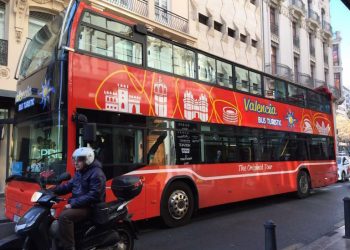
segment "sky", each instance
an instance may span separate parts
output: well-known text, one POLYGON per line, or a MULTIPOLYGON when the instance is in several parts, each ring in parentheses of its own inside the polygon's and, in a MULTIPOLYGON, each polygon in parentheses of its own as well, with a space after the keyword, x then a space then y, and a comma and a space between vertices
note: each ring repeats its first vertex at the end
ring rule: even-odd
POLYGON ((331 23, 333 32, 339 31, 342 38, 341 45, 341 55, 343 71, 342 74, 343 85, 350 88, 350 26, 349 28, 350 22, 350 10, 343 4, 341 0, 330 0, 330 7, 331 23))

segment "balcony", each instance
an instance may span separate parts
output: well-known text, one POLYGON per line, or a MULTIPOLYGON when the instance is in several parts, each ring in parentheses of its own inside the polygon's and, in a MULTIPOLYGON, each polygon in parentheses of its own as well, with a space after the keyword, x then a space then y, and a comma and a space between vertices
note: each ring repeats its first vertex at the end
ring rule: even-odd
POLYGON ((293 37, 293 43, 294 47, 299 49, 300 47, 300 39, 297 37, 293 37))
MULTIPOLYGON (((151 30, 156 29, 161 30, 162 33, 171 33, 175 40, 181 41, 185 36, 188 40, 189 25, 189 21, 185 18, 157 5, 150 4, 155 1, 150 2, 147 0, 103 0, 101 2, 106 2, 112 5, 126 10, 138 16, 131 15, 128 13, 123 13, 123 17, 124 16, 138 23, 143 23, 148 26, 151 30), (179 31, 187 34, 174 34, 170 31, 162 26, 163 25, 174 30, 179 31), (142 16, 143 18, 138 17, 142 16)), ((100 1, 94 0, 98 3, 100 1)))
POLYGON ((188 19, 186 19, 172 12, 157 5, 155 5, 155 20, 160 23, 173 29, 186 33, 188 33, 188 19))
POLYGON ((106 0, 106 2, 108 2, 112 4, 113 5, 126 9, 130 11, 141 15, 147 17, 148 15, 148 4, 147 0, 106 0))
POLYGON ((6 40, 0 39, 0 65, 7 66, 8 62, 8 41, 6 40))
POLYGON ((291 0, 290 3, 291 5, 290 6, 292 10, 296 13, 300 15, 305 15, 306 11, 305 4, 300 0, 291 0))
POLYGON ((314 11, 315 10, 309 9, 308 14, 308 18, 310 22, 317 26, 321 25, 320 24, 320 19, 319 15, 314 11))
POLYGON ((331 36, 332 36, 332 26, 330 25, 331 24, 325 21, 323 21, 322 24, 322 29, 326 32, 331 36))
POLYGON ((279 36, 279 27, 278 25, 274 23, 270 23, 270 29, 272 34, 276 36, 279 36))
POLYGON ((293 78, 292 70, 289 66, 282 64, 277 63, 274 69, 273 65, 269 64, 266 64, 265 68, 265 72, 272 74, 276 76, 290 80, 293 78))
POLYGON ((298 78, 296 82, 301 85, 312 89, 314 88, 314 79, 309 75, 303 73, 299 73, 298 76, 298 78))

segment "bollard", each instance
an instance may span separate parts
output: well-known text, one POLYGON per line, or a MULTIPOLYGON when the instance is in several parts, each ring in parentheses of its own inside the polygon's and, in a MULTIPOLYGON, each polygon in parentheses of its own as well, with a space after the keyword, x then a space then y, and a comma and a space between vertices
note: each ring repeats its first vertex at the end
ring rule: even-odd
POLYGON ((276 226, 274 222, 271 220, 264 222, 265 232, 265 250, 275 250, 277 249, 276 238, 275 230, 276 226))
POLYGON ((345 234, 344 238, 349 239, 350 239, 350 199, 349 197, 345 197, 343 200, 344 204, 344 213, 345 229, 345 234))

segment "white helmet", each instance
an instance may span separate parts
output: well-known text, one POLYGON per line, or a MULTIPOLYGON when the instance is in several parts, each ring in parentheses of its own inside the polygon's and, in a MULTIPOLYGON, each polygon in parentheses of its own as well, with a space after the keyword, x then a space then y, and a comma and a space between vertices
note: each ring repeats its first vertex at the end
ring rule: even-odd
POLYGON ((94 153, 92 149, 88 147, 81 147, 77 149, 73 152, 73 153, 72 157, 74 161, 80 160, 85 162, 85 164, 89 165, 93 162, 95 157, 94 153))

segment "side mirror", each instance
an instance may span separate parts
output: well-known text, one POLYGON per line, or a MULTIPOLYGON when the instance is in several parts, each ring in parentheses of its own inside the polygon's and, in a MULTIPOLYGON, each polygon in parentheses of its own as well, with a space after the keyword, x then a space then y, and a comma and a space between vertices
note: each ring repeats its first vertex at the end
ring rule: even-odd
POLYGON ((57 182, 60 183, 64 181, 70 180, 71 179, 71 175, 69 173, 65 172, 66 173, 63 173, 58 177, 57 182))
POLYGON ((83 128, 83 140, 86 142, 92 142, 96 141, 96 132, 97 128, 96 127, 96 123, 84 123, 83 128))

